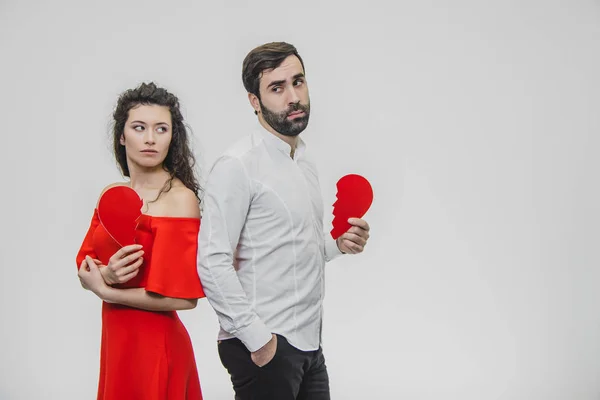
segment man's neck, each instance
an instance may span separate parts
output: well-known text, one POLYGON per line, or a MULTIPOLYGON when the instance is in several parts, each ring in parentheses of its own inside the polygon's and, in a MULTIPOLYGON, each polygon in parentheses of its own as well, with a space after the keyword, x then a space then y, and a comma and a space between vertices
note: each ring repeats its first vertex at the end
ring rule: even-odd
POLYGON ((285 142, 289 145, 291 149, 290 153, 290 157, 293 158, 297 147, 299 136, 289 136, 283 135, 273 129, 269 124, 265 122, 263 118, 259 118, 260 124, 269 132, 285 142))

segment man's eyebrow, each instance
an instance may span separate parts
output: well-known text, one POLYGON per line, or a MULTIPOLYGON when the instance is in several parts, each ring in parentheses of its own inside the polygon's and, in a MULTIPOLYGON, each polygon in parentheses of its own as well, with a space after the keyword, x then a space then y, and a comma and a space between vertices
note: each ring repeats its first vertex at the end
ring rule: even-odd
POLYGON ((285 80, 275 80, 277 81, 273 81, 268 84, 267 89, 273 86, 281 85, 281 84, 285 83, 285 80))
MULTIPOLYGON (((281 85, 285 83, 285 80, 275 80, 277 81, 273 81, 268 84, 267 89, 273 86, 276 86, 281 85)), ((304 78, 304 73, 299 73, 295 75, 291 78, 294 80, 301 78, 304 78)))

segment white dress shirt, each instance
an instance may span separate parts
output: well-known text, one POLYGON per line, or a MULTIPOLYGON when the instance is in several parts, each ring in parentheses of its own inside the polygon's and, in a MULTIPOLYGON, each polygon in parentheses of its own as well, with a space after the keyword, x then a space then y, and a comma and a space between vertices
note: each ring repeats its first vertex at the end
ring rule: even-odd
POLYGON ((205 189, 205 203, 199 237, 198 271, 206 296, 217 314, 220 325, 219 340, 238 337, 251 352, 258 350, 271 339, 271 333, 281 334, 296 348, 306 351, 319 349, 321 339, 322 305, 324 293, 324 267, 326 262, 341 254, 331 235, 323 233, 323 205, 316 167, 306 156, 304 142, 299 139, 293 160, 290 156, 291 146, 259 125, 250 135, 236 143, 217 160, 211 169, 205 189))

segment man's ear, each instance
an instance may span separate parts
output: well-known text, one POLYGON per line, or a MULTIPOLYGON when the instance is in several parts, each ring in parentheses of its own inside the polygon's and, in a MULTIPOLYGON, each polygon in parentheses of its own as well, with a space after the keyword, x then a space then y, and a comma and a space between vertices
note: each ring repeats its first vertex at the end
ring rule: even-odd
POLYGON ((255 112, 255 114, 257 114, 261 112, 260 102, 259 97, 252 93, 248 93, 248 97, 249 101, 255 112))

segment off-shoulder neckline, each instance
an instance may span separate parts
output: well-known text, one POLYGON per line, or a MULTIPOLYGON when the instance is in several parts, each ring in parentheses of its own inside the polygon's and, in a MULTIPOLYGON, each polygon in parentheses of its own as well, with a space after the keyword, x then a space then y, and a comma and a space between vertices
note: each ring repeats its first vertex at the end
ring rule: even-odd
MULTIPOLYGON (((184 217, 164 216, 159 216, 142 213, 139 217, 143 217, 153 219, 177 220, 183 220, 200 221, 201 219, 202 218, 188 217, 184 217)), ((96 215, 98 213, 98 209, 96 208, 95 207, 95 211, 96 215)))

